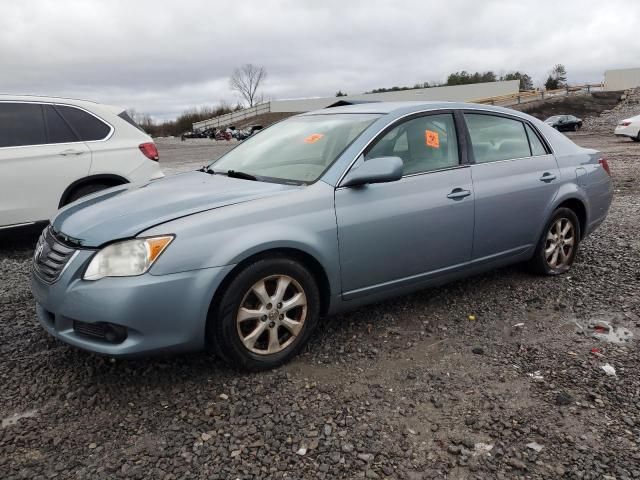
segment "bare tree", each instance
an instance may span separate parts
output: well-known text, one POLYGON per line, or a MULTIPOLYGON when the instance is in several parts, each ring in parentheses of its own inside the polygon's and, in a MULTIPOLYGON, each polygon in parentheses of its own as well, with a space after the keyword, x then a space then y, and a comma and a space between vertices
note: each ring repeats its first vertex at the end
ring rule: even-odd
POLYGON ((235 69, 230 79, 230 87, 239 93, 249 103, 249 107, 253 107, 257 99, 257 91, 263 81, 265 80, 267 73, 263 66, 255 66, 252 64, 246 64, 241 67, 235 69))

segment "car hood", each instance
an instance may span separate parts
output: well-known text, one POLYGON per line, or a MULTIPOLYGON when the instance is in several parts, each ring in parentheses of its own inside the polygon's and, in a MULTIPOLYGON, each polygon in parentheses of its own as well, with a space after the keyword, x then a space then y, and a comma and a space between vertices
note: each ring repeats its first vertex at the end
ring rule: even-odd
POLYGON ((82 246, 95 247, 116 239, 131 238, 152 227, 178 218, 229 205, 250 201, 299 189, 304 187, 231 178, 223 175, 213 175, 201 172, 190 172, 140 184, 127 184, 105 190, 79 200, 60 210, 52 222, 53 229, 82 246))

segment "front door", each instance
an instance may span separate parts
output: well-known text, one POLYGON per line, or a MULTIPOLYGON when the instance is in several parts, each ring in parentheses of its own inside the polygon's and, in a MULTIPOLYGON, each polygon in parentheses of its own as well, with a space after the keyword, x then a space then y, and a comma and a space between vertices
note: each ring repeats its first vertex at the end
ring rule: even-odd
POLYGON ((381 135, 357 162, 383 156, 399 156, 404 162, 404 177, 399 181, 352 188, 337 187, 335 194, 335 205, 338 228, 343 298, 349 299, 409 285, 461 266, 470 261, 472 246, 474 217, 473 192, 470 166, 460 164, 459 145, 452 113, 440 113, 415 117, 393 126, 381 135))

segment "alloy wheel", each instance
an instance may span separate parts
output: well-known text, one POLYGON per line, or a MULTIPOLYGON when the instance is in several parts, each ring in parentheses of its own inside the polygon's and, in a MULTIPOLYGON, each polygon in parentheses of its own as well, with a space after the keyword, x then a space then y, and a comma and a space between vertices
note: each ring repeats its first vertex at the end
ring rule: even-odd
POLYGON ((244 347, 253 353, 261 355, 269 355, 280 352, 287 348, 301 332, 307 316, 307 299, 304 291, 300 284, 292 277, 285 275, 272 275, 256 282, 245 294, 238 309, 236 317, 237 332, 244 347))
POLYGON ((568 219, 560 216, 551 226, 546 237, 545 248, 544 252, 546 261, 550 268, 555 269, 569 267, 572 257, 576 242, 574 224, 568 219))

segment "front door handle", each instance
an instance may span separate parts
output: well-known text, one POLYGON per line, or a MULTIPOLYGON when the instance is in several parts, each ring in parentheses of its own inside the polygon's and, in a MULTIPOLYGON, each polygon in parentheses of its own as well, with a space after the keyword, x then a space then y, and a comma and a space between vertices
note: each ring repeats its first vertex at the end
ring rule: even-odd
POLYGON ((80 150, 72 149, 68 149, 59 153, 59 155, 64 156, 80 155, 84 153, 84 151, 80 150))
POLYGON ((556 175, 552 173, 548 172, 546 172, 540 177, 540 181, 547 182, 547 183, 552 181, 556 179, 556 175))
POLYGON ((455 200, 459 200, 470 195, 471 195, 471 191, 460 188, 454 188, 447 196, 447 198, 455 200))

